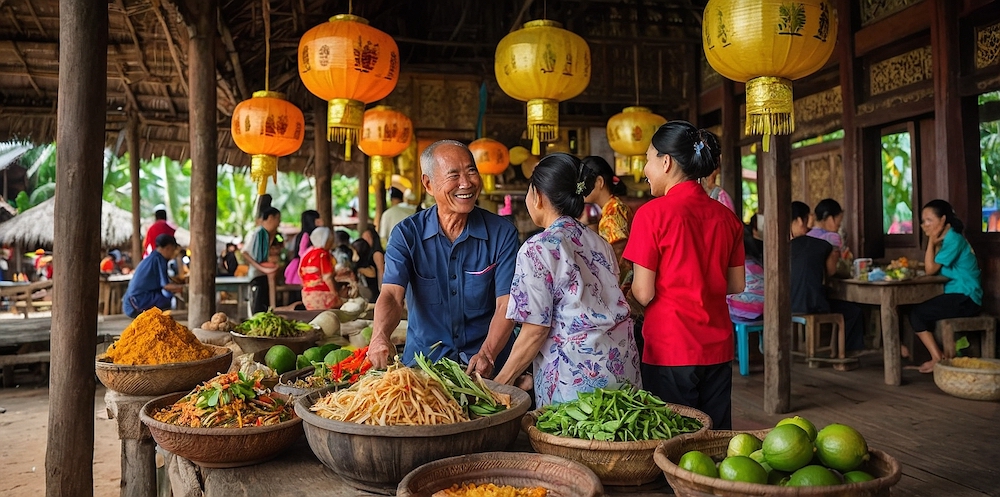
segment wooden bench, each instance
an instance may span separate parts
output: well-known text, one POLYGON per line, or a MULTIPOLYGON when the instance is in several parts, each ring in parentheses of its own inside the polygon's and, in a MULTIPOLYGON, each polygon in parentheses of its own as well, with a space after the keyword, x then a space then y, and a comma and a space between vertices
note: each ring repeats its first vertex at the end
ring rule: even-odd
POLYGON ((955 333, 964 332, 981 332, 980 353, 982 358, 994 358, 996 354, 996 318, 988 314, 981 314, 980 316, 943 319, 937 321, 935 332, 940 336, 945 357, 952 357, 956 354, 955 345, 955 333))
POLYGON ((48 367, 50 360, 50 351, 40 351, 27 353, 8 355, 0 355, 0 369, 3 377, 2 384, 4 388, 10 388, 14 386, 14 367, 20 365, 40 363, 42 377, 47 379, 48 373, 48 367))
POLYGON ((51 307, 52 301, 34 300, 32 295, 39 290, 47 290, 51 288, 53 284, 53 280, 46 280, 27 284, 23 284, 8 286, 0 286, 0 297, 6 297, 10 299, 12 303, 12 308, 20 309, 26 319, 30 312, 36 312, 42 307, 51 307))

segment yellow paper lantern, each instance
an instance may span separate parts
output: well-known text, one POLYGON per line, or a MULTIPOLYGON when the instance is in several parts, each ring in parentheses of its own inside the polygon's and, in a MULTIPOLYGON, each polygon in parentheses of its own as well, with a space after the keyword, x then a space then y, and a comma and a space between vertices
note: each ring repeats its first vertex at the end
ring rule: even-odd
POLYGON ((718 73, 735 81, 746 82, 746 135, 764 135, 763 145, 766 152, 770 135, 788 135, 794 131, 792 88, 791 81, 811 74, 825 65, 835 47, 838 21, 837 13, 830 0, 796 0, 792 2, 777 0, 708 0, 703 17, 703 45, 707 60, 718 73))
POLYGON ((652 113, 649 108, 638 106, 625 107, 622 112, 611 117, 607 123, 606 130, 609 144, 614 151, 626 157, 629 162, 629 168, 636 182, 640 181, 646 160, 646 153, 653 135, 659 127, 668 121, 663 117, 652 113))
POLYGON ((583 92, 589 83, 591 74, 590 50, 583 38, 562 28, 560 23, 548 20, 536 20, 525 23, 522 28, 507 35, 498 44, 495 55, 495 73, 499 86, 508 96, 527 102, 528 138, 532 140, 532 154, 539 154, 539 141, 553 141, 558 135, 558 102, 573 98, 583 92))

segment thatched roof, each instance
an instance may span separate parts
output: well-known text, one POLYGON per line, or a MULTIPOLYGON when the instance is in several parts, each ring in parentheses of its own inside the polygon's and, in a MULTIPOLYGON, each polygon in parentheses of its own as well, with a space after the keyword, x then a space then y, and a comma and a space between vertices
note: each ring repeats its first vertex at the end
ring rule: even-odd
MULTIPOLYGON (((594 74, 589 89, 566 106, 563 113, 602 123, 626 105, 634 105, 636 80, 633 68, 638 66, 643 104, 668 117, 687 117, 690 106, 695 105, 700 48, 700 16, 706 0, 494 0, 368 0, 354 2, 354 12, 394 37, 400 49, 402 73, 453 74, 488 84, 487 123, 501 123, 506 116, 523 131, 523 105, 498 91, 493 76, 493 59, 496 43, 515 26, 527 20, 545 17, 563 22, 566 27, 584 36, 592 47, 594 74)), ((130 113, 138 117, 142 156, 165 155, 179 160, 189 157, 188 116, 188 39, 183 2, 175 0, 116 0, 109 2, 108 95, 107 143, 117 154, 126 151, 121 132, 130 113)), ((58 0, 0 0, 0 141, 21 137, 40 144, 55 138, 58 71, 58 0)), ((236 104, 264 86, 264 22, 260 0, 220 0, 219 30, 216 34, 219 161, 248 166, 249 158, 235 147, 229 135, 231 114, 236 104)), ((312 107, 321 102, 305 90, 297 74, 296 45, 304 32, 335 14, 348 12, 348 0, 270 0, 271 49, 270 90, 280 91, 303 110, 307 120, 306 143, 299 152, 280 162, 282 169, 309 170, 312 162, 312 107)), ((454 136, 454 129, 442 124, 434 133, 454 136)), ((333 158, 342 157, 342 147, 330 146, 333 158)), ((413 101, 431 96, 412 90, 413 101)))
MULTIPOLYGON (((12 244, 18 243, 24 246, 52 246, 54 239, 55 198, 53 197, 0 224, 0 243, 12 244)), ((106 247, 112 247, 128 244, 132 234, 132 214, 105 201, 102 201, 101 226, 101 235, 102 245, 106 247)))

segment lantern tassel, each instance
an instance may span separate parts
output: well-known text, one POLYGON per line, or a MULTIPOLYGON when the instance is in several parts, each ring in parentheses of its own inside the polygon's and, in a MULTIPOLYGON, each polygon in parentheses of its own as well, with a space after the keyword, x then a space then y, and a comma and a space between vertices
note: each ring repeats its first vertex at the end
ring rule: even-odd
POLYGON ((763 135, 762 144, 763 151, 769 151, 769 141, 771 135, 790 135, 794 130, 794 115, 792 86, 791 81, 783 78, 773 77, 758 77, 748 81, 746 87, 746 96, 747 100, 746 111, 747 115, 745 130, 746 136, 763 135))
POLYGON ((352 140, 349 134, 345 141, 345 161, 350 162, 351 160, 352 144, 352 140))
POLYGON ((278 159, 276 156, 264 154, 256 154, 251 157, 251 169, 250 173, 251 179, 258 185, 258 195, 262 195, 266 193, 267 179, 273 177, 276 184, 277 176, 277 165, 278 159))
POLYGON ((540 151, 540 144, 537 135, 533 137, 532 142, 532 146, 531 151, 533 155, 539 155, 540 151))

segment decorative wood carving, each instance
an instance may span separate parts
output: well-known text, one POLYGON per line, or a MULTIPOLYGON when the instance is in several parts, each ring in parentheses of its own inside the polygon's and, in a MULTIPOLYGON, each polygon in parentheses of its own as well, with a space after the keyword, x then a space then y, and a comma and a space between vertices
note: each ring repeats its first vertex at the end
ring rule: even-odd
POLYGON ((975 54, 975 63, 976 69, 982 69, 1000 63, 1000 22, 989 25, 975 28, 975 37, 976 41, 975 54))
POLYGON ((794 111, 796 127, 792 137, 793 142, 799 140, 822 135, 840 128, 841 124, 840 118, 843 112, 843 106, 840 86, 795 100, 794 104, 794 111))
POLYGON ((702 52, 700 57, 701 69, 701 90, 703 91, 714 87, 722 83, 723 77, 711 67, 706 58, 703 51, 702 52))
POLYGON ((869 71, 869 95, 874 96, 882 94, 920 82, 933 80, 931 47, 927 46, 871 64, 869 71))
POLYGON ((883 19, 910 6, 918 3, 923 0, 860 0, 860 7, 862 26, 866 26, 875 22, 883 19))
POLYGON ((900 95, 896 95, 881 99, 868 101, 858 106, 856 115, 860 116, 869 114, 879 110, 889 109, 904 104, 911 104, 928 98, 932 98, 934 94, 933 88, 925 88, 923 89, 900 95))
POLYGON ((438 75, 412 74, 404 74, 399 78, 396 89, 381 103, 391 106, 407 115, 413 121, 415 130, 451 130, 474 131, 476 127, 479 107, 479 81, 468 79, 445 78, 438 75))
POLYGON ((836 149, 796 158, 792 162, 792 194, 793 200, 801 201, 813 207, 820 201, 827 198, 833 198, 843 205, 845 201, 844 174, 842 159, 842 149, 838 146, 836 149))

